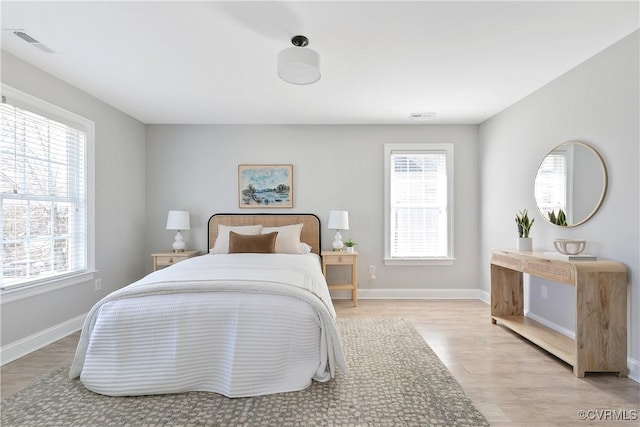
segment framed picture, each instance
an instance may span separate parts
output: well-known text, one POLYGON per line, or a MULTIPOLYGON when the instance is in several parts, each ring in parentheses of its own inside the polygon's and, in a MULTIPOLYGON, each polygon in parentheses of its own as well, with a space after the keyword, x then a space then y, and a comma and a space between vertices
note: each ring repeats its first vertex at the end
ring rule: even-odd
POLYGON ((293 165, 270 165, 238 165, 238 181, 239 203, 240 208, 293 208, 293 165))

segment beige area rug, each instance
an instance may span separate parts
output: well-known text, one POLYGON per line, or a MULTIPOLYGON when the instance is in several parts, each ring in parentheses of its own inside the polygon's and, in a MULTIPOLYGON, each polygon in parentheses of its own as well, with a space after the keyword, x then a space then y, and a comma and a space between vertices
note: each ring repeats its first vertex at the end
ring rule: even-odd
POLYGON ((349 374, 338 374, 337 378, 326 383, 313 382, 309 388, 300 392, 286 393, 250 398, 230 399, 214 393, 198 392, 153 396, 127 397, 107 397, 88 391, 79 380, 68 380, 68 369, 61 369, 22 391, 1 402, 1 426, 275 426, 489 426, 487 420, 473 405, 451 374, 408 321, 401 319, 340 319, 339 324, 350 370, 349 374))

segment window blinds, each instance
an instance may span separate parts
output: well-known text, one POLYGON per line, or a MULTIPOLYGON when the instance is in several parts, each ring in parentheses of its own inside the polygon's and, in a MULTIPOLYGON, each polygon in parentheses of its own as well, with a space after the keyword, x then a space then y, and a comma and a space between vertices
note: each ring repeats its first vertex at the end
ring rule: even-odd
POLYGON ((0 277, 2 288, 13 287, 57 276, 83 271, 87 266, 86 212, 87 208, 86 185, 86 132, 82 129, 71 126, 17 106, 5 99, 0 105, 2 133, 0 147, 0 215, 2 244, 0 277))
POLYGON ((541 212, 545 213, 562 209, 567 212, 568 161, 568 153, 561 151, 554 152, 546 156, 539 169, 535 181, 535 200, 541 212))
POLYGON ((448 253, 447 194, 447 152, 408 152, 396 151, 391 153, 390 196, 391 211, 390 220, 390 257, 405 258, 446 257, 448 253))

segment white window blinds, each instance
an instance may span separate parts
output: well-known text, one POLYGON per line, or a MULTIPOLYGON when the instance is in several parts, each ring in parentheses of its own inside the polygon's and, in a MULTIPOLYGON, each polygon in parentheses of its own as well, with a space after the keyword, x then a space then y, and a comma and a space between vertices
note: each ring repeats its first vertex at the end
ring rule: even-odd
POLYGON ((449 221, 449 192, 448 161, 449 151, 436 149, 428 150, 392 150, 389 155, 389 237, 388 258, 444 258, 450 256, 449 239, 450 226, 449 221))
POLYGON ((84 271, 87 267, 87 184, 86 157, 87 133, 83 130, 27 110, 4 98, 1 105, 0 180, 0 231, 2 239, 0 282, 2 288, 14 287, 63 275, 84 271))
POLYGON ((546 216, 548 212, 554 211, 557 212, 560 208, 566 213, 568 209, 567 202, 568 172, 568 157, 567 152, 557 150, 546 156, 541 165, 537 173, 534 190, 536 202, 542 214, 546 216))

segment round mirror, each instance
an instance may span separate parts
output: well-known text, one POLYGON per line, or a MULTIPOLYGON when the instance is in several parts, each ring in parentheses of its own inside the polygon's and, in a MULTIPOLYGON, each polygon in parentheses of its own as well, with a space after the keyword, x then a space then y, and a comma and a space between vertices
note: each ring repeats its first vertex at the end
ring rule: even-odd
POLYGON ((551 223, 561 226, 573 227, 584 223, 595 214, 605 197, 607 186, 607 172, 604 162, 598 152, 588 144, 578 141, 570 141, 562 144, 553 149, 543 160, 536 175, 534 186, 534 194, 537 207, 544 219, 551 223))

